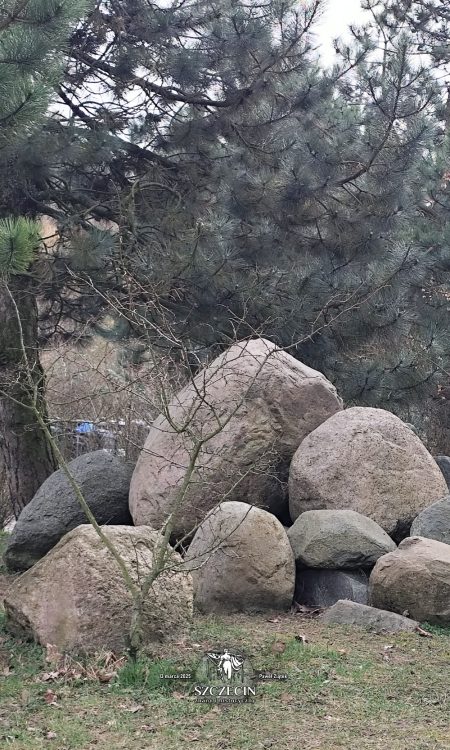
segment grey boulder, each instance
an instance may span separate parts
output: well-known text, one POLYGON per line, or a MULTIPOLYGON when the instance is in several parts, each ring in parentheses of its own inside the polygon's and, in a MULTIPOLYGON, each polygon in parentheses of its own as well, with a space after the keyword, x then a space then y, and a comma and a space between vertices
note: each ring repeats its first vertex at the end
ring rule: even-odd
POLYGON ((305 569, 297 569, 296 586, 294 599, 296 603, 313 607, 330 607, 341 599, 348 599, 365 605, 368 600, 368 578, 364 571, 358 571, 305 569))
POLYGON ((333 624, 357 626, 362 627, 377 633, 393 633, 403 631, 415 631, 419 623, 411 619, 389 611, 379 609, 347 600, 340 600, 322 614, 320 619, 327 624, 333 624))
POLYGON ((450 488, 450 457, 446 456, 435 456, 435 460, 441 471, 446 481, 449 488, 450 488))
MULTIPOLYGON (((80 505, 65 473, 61 468, 52 474, 39 489, 31 501, 22 511, 8 542, 5 554, 5 563, 10 570, 21 571, 27 570, 55 546, 64 535, 78 526, 87 522, 86 516, 80 505)), ((98 450, 78 457, 67 464, 91 510, 99 524, 124 525, 133 525, 128 506, 128 495, 133 468, 115 456, 103 450, 98 450)))
POLYGON ((429 506, 421 512, 413 522, 410 533, 411 536, 420 536, 439 541, 450 545, 450 495, 429 506))
POLYGON ((311 510, 301 514, 291 528, 287 532, 297 563, 312 568, 351 569, 372 567, 379 557, 397 548, 389 536, 375 521, 353 510, 311 510))

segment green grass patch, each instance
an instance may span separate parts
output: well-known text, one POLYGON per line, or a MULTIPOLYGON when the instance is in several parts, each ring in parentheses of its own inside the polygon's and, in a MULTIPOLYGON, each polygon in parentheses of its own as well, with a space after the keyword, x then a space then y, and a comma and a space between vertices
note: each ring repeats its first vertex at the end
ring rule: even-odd
POLYGON ((432 624, 425 622, 422 626, 425 630, 435 635, 447 637, 450 637, 450 627, 442 626, 436 624, 432 624))
POLYGON ((176 750, 190 744, 210 750, 250 750, 275 747, 281 750, 300 747, 304 750, 360 750, 362 742, 365 750, 403 750, 413 742, 414 750, 450 750, 448 667, 450 663, 450 641, 447 630, 433 627, 433 638, 424 638, 416 634, 378 635, 354 628, 328 627, 317 621, 294 616, 257 617, 198 617, 187 637, 178 643, 161 645, 152 656, 125 663, 111 682, 105 684, 96 679, 43 679, 51 667, 46 663, 44 651, 32 643, 19 642, 0 629, 0 744, 11 750, 110 750, 176 750), (286 681, 258 683, 255 702, 223 708, 195 703, 189 683, 179 680, 161 680, 159 675, 194 671, 205 651, 215 646, 240 649, 250 657, 253 667, 289 675, 286 681))
POLYGON ((177 679, 168 679, 160 675, 169 675, 178 673, 182 671, 179 664, 174 661, 161 659, 163 660, 152 661, 148 658, 142 657, 134 661, 130 660, 120 669, 113 683, 115 688, 122 689, 144 690, 150 692, 159 692, 163 694, 171 693, 177 687, 179 683, 177 679))

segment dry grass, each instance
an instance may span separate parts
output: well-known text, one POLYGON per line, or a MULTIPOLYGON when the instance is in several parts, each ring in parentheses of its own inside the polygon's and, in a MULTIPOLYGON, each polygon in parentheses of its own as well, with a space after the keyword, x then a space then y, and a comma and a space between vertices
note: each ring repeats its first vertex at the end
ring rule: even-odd
MULTIPOLYGON (((179 364, 149 348, 140 353, 139 364, 134 364, 129 350, 125 359, 124 350, 116 343, 95 336, 83 345, 74 342, 57 344, 42 352, 41 357, 46 377, 46 397, 50 419, 70 432, 78 421, 91 421, 112 431, 118 439, 117 447, 123 450, 128 460, 136 460, 148 432, 149 426, 161 411, 163 398, 167 399, 186 383, 187 371, 179 364)), ((62 443, 60 447, 68 458, 74 458, 62 443)), ((97 449, 95 445, 87 450, 97 449)))
POLYGON ((253 617, 198 618, 185 641, 159 650, 153 657, 153 675, 159 671, 159 659, 171 661, 175 669, 195 664, 206 649, 216 646, 234 647, 246 652, 256 668, 269 668, 289 673, 289 682, 261 685, 255 703, 228 707, 215 707, 196 704, 183 684, 174 687, 154 680, 119 680, 104 684, 97 680, 56 678, 51 684, 42 677, 49 668, 39 647, 15 643, 5 633, 0 643, 0 741, 13 750, 34 750, 40 748, 96 750, 176 750, 188 744, 210 750, 248 750, 258 748, 317 750, 359 750, 450 749, 449 707, 450 703, 449 663, 450 659, 450 636, 443 631, 428 639, 409 634, 393 636, 373 635, 360 630, 326 626, 298 615, 253 617), (296 634, 306 636, 306 645, 295 638, 296 634))

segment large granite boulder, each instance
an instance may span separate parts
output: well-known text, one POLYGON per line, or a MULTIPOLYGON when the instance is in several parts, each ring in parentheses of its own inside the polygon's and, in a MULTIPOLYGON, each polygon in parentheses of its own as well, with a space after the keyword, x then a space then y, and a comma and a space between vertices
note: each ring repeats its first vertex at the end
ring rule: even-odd
MULTIPOLYGON (((127 648, 133 601, 116 562, 91 525, 82 525, 65 536, 47 555, 14 581, 7 593, 4 603, 9 630, 19 635, 32 638, 43 645, 53 644, 62 652, 94 652, 104 648, 120 653, 127 648)), ((193 607, 192 579, 182 568, 182 558, 173 551, 171 561, 174 569, 165 571, 156 580, 147 597, 143 615, 143 628, 144 644, 163 640, 181 633, 187 628, 192 617, 193 607)), ((103 530, 121 555, 134 582, 141 580, 152 569, 153 551, 160 534, 148 527, 103 526, 103 530)))
POLYGON ((450 490, 450 457, 441 455, 435 457, 435 460, 445 478, 445 479, 450 490))
MULTIPOLYGON (((86 516, 64 471, 60 469, 52 474, 39 489, 31 501, 22 511, 9 539, 5 554, 5 561, 9 569, 21 571, 26 570, 47 553, 66 533, 87 521, 86 516)), ((103 449, 77 457, 68 464, 71 473, 99 524, 133 525, 128 506, 128 496, 133 467, 103 449)))
POLYGON ((420 624, 409 618, 390 612, 347 600, 340 600, 321 615, 320 618, 325 624, 332 624, 358 626, 377 633, 393 633, 403 631, 414 632, 420 624))
POLYGON ((438 541, 421 537, 412 537, 404 540, 395 551, 384 556, 378 560, 370 576, 370 603, 374 606, 409 616, 421 622, 428 622, 446 626, 450 625, 450 546, 438 541))
POLYGON ((410 532, 411 536, 420 536, 436 540, 450 545, 450 494, 433 504, 421 512, 413 522, 410 532))
POLYGON ((233 501, 222 503, 208 515, 198 529, 189 548, 185 559, 188 568, 192 574, 194 585, 194 600, 196 608, 202 612, 254 612, 268 610, 288 610, 292 603, 295 581, 295 566, 292 550, 283 527, 276 517, 261 509, 240 502, 233 501))
POLYGON ((296 603, 311 607, 327 608, 331 606, 341 599, 347 599, 366 605, 368 601, 368 588, 369 578, 364 571, 305 569, 297 568, 296 582, 294 599, 296 603))
POLYGON ((177 504, 174 532, 176 538, 189 533, 222 500, 242 500, 268 510, 282 519, 289 520, 286 495, 289 464, 296 449, 305 436, 330 416, 342 408, 342 403, 334 388, 322 374, 302 364, 264 339, 254 339, 235 344, 196 376, 168 405, 169 419, 162 414, 153 424, 133 475, 130 491, 130 509, 136 525, 147 524, 160 529, 177 504), (196 440, 210 436, 202 446, 182 502, 178 500, 181 486, 186 479, 196 440))
POLYGON ((332 416, 304 439, 293 458, 289 478, 289 501, 293 521, 306 510, 327 509, 351 509, 371 518, 396 540, 406 537, 413 520, 420 511, 446 494, 447 486, 441 471, 418 437, 398 417, 387 411, 371 408, 353 407, 332 416))
POLYGON ((298 566, 302 565, 312 568, 349 569, 373 567, 377 559, 396 548, 395 544, 388 535, 375 521, 352 510, 311 510, 301 514, 287 533, 298 566))

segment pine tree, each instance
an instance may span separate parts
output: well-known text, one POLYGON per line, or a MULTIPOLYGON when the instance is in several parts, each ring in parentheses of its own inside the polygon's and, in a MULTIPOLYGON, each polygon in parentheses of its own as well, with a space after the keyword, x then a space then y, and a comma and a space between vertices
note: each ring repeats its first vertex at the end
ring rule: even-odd
MULTIPOLYGON (((448 64, 450 60, 450 10, 447 3, 440 0, 384 0, 380 2, 365 0, 364 5, 371 10, 378 27, 387 35, 408 34, 416 67, 423 65, 427 67, 440 89, 440 96, 434 100, 434 132, 419 165, 419 180, 422 187, 422 196, 408 222, 399 229, 402 242, 417 249, 427 270, 417 288, 412 306, 421 332, 421 342, 418 352, 420 360, 428 363, 428 372, 431 376, 427 384, 431 398, 423 412, 424 421, 432 422, 432 432, 441 434, 446 430, 450 435, 448 411, 449 298, 450 245, 449 240, 450 196, 449 186, 450 140, 450 88, 448 82, 448 64)), ((448 450, 448 440, 445 436, 439 450, 448 450)))
POLYGON ((450 8, 446 0, 363 0, 363 7, 372 11, 381 26, 396 34, 406 29, 410 32, 416 47, 416 52, 422 55, 431 55, 435 64, 443 69, 450 57, 450 8))
MULTIPOLYGON (((53 452, 30 409, 34 397, 44 419, 46 415, 43 372, 39 361, 38 338, 38 311, 36 301, 36 280, 33 274, 33 265, 40 243, 39 223, 14 213, 0 220, 0 359, 1 371, 0 424, 0 450, 7 472, 11 508, 16 516, 55 467, 53 452), (25 366, 23 349, 28 362, 25 366)), ((5 0, 0 10, 0 146, 4 168, 20 161, 22 149, 45 115, 50 95, 61 71, 61 56, 70 31, 85 6, 69 0, 5 0)))
POLYGON ((445 331, 439 316, 423 318, 422 288, 439 263, 408 232, 429 190, 423 179, 424 156, 434 150, 440 96, 434 78, 414 61, 415 44, 385 19, 369 29, 354 32, 354 44, 342 49, 340 62, 328 73, 321 70, 314 56, 314 24, 323 2, 291 2, 245 3, 229 0, 148 5, 141 0, 114 0, 100 3, 72 36, 67 73, 59 88, 60 103, 37 138, 30 139, 7 190, 0 185, 0 202, 49 214, 58 220, 64 244, 52 267, 53 280, 44 287, 48 330, 65 315, 79 319, 100 314, 99 301, 83 288, 83 272, 101 288, 101 300, 112 294, 128 313, 120 322, 134 336, 159 328, 163 317, 195 352, 223 345, 232 337, 257 330, 284 345, 295 345, 298 356, 327 373, 350 402, 386 405, 401 412, 413 397, 434 388, 445 357, 445 331), (116 235, 89 228, 98 220, 115 223, 116 235), (386 36, 382 55, 377 48, 381 23, 386 36), (75 261, 78 281, 69 272, 75 261), (63 292, 70 279, 70 295, 63 292))

